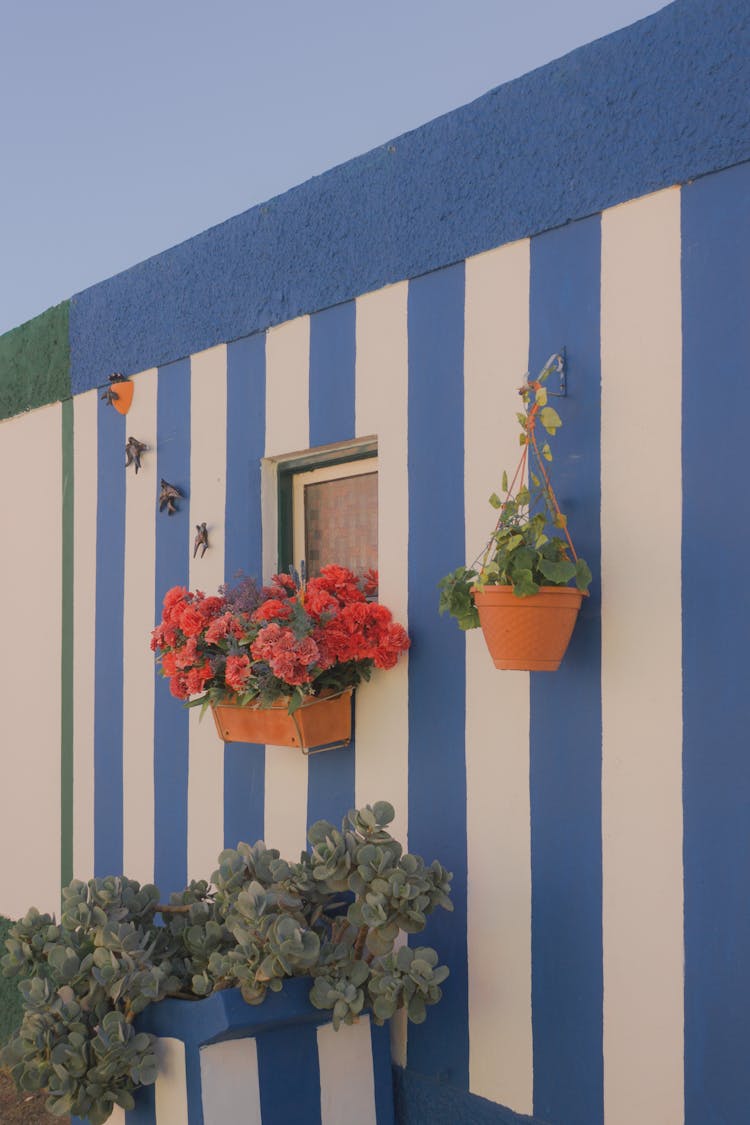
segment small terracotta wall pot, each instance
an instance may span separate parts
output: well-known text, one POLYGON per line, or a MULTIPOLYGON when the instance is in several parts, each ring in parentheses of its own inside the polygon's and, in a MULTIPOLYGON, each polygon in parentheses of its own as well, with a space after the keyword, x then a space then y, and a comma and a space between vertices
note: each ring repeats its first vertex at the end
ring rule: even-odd
POLYGON ((130 380, 114 382, 111 387, 112 393, 118 397, 115 397, 112 404, 117 411, 125 416, 128 412, 132 402, 134 390, 134 385, 130 380))
POLYGON ((256 704, 242 706, 229 702, 211 705, 219 738, 226 742, 239 742, 297 747, 306 753, 312 749, 333 744, 331 748, 345 745, 351 741, 351 704, 352 688, 343 692, 324 694, 306 701, 292 716, 288 714, 286 701, 280 700, 268 708, 261 708, 256 704))
POLYGON ((494 585, 473 589, 472 593, 487 646, 496 667, 504 670, 550 671, 557 670, 568 646, 583 597, 581 592, 571 587, 542 587, 537 594, 520 598, 515 596, 511 586, 494 585))

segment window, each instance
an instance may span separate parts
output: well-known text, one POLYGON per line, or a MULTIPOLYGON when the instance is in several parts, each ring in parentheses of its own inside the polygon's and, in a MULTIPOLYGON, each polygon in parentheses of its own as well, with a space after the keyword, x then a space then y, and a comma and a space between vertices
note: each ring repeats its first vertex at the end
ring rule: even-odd
POLYGON ((279 561, 283 570, 305 558, 308 576, 315 576, 324 565, 335 563, 345 566, 359 576, 378 566, 378 482, 376 441, 369 440, 314 450, 277 463, 279 506, 279 561))
POLYGON ((335 562, 360 575, 371 569, 376 571, 378 563, 377 521, 378 517, 378 484, 376 459, 369 458, 361 461, 323 467, 293 474, 293 547, 295 559, 305 558, 308 575, 312 577, 326 564, 335 562))

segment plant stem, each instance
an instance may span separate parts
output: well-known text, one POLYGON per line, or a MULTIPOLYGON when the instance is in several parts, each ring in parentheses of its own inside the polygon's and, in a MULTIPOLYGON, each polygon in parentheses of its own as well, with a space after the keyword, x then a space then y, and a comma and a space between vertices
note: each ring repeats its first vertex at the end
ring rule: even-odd
POLYGON ((358 932, 353 949, 353 952, 355 960, 361 959, 362 953, 369 928, 367 925, 362 925, 358 932))

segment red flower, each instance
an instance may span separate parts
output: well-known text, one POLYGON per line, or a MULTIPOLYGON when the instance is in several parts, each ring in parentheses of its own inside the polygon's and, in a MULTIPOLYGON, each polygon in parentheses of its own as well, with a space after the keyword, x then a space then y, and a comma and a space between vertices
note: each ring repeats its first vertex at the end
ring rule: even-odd
POLYGON ((377 569, 370 568, 365 573, 363 580, 363 590, 367 598, 374 598, 378 595, 379 579, 379 574, 377 569))
POLYGON ((313 619, 317 620, 325 614, 334 614, 340 606, 337 599, 313 579, 309 583, 305 592, 304 603, 304 609, 313 619))
POLYGON ((206 661, 203 665, 192 669, 186 674, 185 679, 186 687, 190 694, 197 694, 203 691, 208 680, 211 680, 213 674, 210 662, 206 661))
POLYGON ((216 596, 210 596, 203 598, 197 606, 198 610, 203 618, 208 621, 216 618, 226 608, 226 599, 216 596))
POLYGON ((198 661, 198 642, 196 637, 190 637, 184 645, 174 650, 173 654, 176 666, 179 670, 186 670, 193 666, 198 661))
POLYGON ((319 655, 318 647, 313 638, 308 636, 298 641, 291 629, 281 627, 275 623, 271 623, 261 630, 251 647, 253 659, 266 662, 275 676, 288 684, 293 685, 311 682, 314 677, 313 670, 317 663, 319 655))
POLYGON ((236 692, 242 692, 246 685, 250 675, 251 667, 249 657, 245 654, 238 656, 231 656, 227 657, 225 670, 225 678, 227 686, 236 692))
POLYGON ((187 589, 176 585, 165 594, 163 602, 164 611, 168 612, 179 603, 183 602, 188 596, 192 597, 187 589))
POLYGON ((197 607, 192 604, 187 604, 182 611, 179 622, 180 627, 185 636, 192 637, 196 636, 203 631, 205 624, 204 619, 197 607))
POLYGON ((342 606, 352 602, 360 602, 365 600, 365 595, 360 588, 353 573, 346 568, 334 564, 330 564, 321 568, 319 575, 308 583, 308 589, 312 586, 325 590, 337 599, 342 606))
POLYGON ((236 626, 236 622, 231 612, 227 612, 213 619, 206 629, 204 639, 207 644, 215 644, 223 640, 228 636, 230 632, 237 636, 236 626))
POLYGON ((170 692, 179 699, 186 699, 190 694, 187 688, 184 675, 180 674, 176 674, 170 678, 170 692))
POLYGON ((261 622, 272 621, 275 617, 286 621, 292 614, 292 607, 288 599, 283 601, 278 598, 270 598, 266 601, 264 601, 252 615, 251 620, 255 622, 261 622))
POLYGON ((272 585, 281 587, 284 590, 293 595, 295 594, 296 590, 295 582, 289 574, 281 573, 272 576, 272 585))
POLYGON ((275 575, 272 585, 262 590, 261 600, 243 605, 221 596, 208 597, 200 591, 191 592, 182 587, 173 587, 165 597, 161 623, 151 633, 151 644, 174 696, 183 700, 207 690, 213 700, 224 690, 240 693, 271 690, 271 697, 283 697, 290 687, 304 685, 321 686, 336 682, 337 665, 347 665, 346 682, 358 683, 373 665, 384 670, 394 666, 401 652, 409 648, 409 638, 402 626, 394 622, 389 609, 365 598, 376 590, 377 571, 368 572, 360 582, 345 566, 329 565, 300 592, 289 575, 275 575), (234 653, 223 657, 231 639, 234 653), (331 669, 334 678, 320 678, 331 669), (243 645, 239 652, 235 640, 243 645), (224 672, 216 673, 217 664, 224 672))
POLYGON ((373 659, 377 668, 388 669, 394 667, 401 653, 407 650, 410 646, 410 639, 404 628, 400 624, 393 622, 388 627, 385 636, 381 642, 373 659))

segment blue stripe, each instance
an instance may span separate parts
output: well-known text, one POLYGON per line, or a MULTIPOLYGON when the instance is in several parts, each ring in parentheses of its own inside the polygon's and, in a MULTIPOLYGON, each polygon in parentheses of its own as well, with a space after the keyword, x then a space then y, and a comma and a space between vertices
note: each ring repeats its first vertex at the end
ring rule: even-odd
POLYGON ((356 306, 353 301, 319 312, 310 317, 309 408, 310 443, 312 447, 353 438, 355 433, 355 345, 356 306))
MULTIPOLYGON (((202 1086, 202 1078, 199 1046, 193 1042, 185 1041, 185 1066, 186 1096, 188 1111, 188 1125, 204 1125, 202 1086)), ((157 1122, 156 1125, 171 1125, 171 1122, 157 1122)), ((216 1125, 224 1125, 217 1121, 216 1125)), ((212 1121, 207 1125, 213 1125, 212 1121)))
POLYGON ((94 872, 96 877, 122 873, 123 857, 123 642, 125 519, 125 418, 111 407, 100 402, 98 414, 97 441, 98 482, 97 487, 95 660, 94 769, 95 794, 94 803, 94 872))
MULTIPOLYGON (((310 318, 309 407, 310 446, 313 447, 354 438, 355 428, 355 304, 351 302, 318 313, 310 318)), ((338 827, 345 813, 354 806, 355 784, 355 740, 346 748, 322 752, 309 757, 307 818, 309 825, 324 818, 338 827)))
POLYGON ((552 352, 567 348, 568 398, 554 401, 564 420, 553 442, 552 478, 562 509, 568 515, 574 543, 595 574, 590 597, 585 601, 566 657, 558 673, 532 673, 530 748, 532 890, 532 991, 535 1113, 560 1125, 597 1125, 603 1114, 602 1030, 601 718, 600 664, 601 656, 600 599, 600 220, 598 216, 541 236, 531 243, 530 369, 535 375, 552 352))
POLYGON ((278 1030, 259 1035, 256 1040, 257 1049, 262 1125, 290 1125, 294 1121, 307 1125, 321 1125, 321 1095, 316 1026, 312 1024, 288 1026, 278 1030))
MULTIPOLYGON (((157 477, 179 488, 184 497, 177 502, 178 511, 170 517, 165 510, 156 514, 156 620, 160 619, 164 594, 171 586, 188 586, 191 533, 189 514, 190 430, 190 361, 182 360, 159 370, 157 398, 157 477)), ((158 675, 155 697, 154 764, 155 806, 155 881, 163 897, 185 887, 187 880, 187 823, 189 726, 187 709, 170 694, 168 681, 158 675)))
POLYGON ((462 561, 465 534, 463 488, 463 359, 464 265, 460 264, 410 282, 408 301, 409 356, 408 427, 409 473, 408 618, 413 641, 409 662, 409 845, 429 862, 437 857, 453 874, 454 915, 437 910, 424 935, 411 936, 410 945, 433 944, 451 971, 441 1003, 429 1012, 426 1024, 409 1027, 408 1048, 409 1067, 460 1088, 468 1087, 468 1003, 466 909, 467 848, 466 844, 465 709, 465 640, 453 621, 437 614, 438 580, 462 561))
MULTIPOLYGON (((227 440, 225 578, 231 584, 239 573, 262 580, 262 562, 261 460, 265 450, 265 334, 229 343, 227 351, 227 440)), ((240 840, 252 843, 264 835, 265 749, 261 746, 246 744, 227 744, 224 754, 224 847, 235 847, 240 840)))
POLYGON ((370 1018, 370 1034, 373 1070, 376 1125, 395 1125, 394 1108, 394 1096, 391 1061, 390 1032, 390 1025, 387 1023, 381 1026, 376 1025, 370 1018))
POLYGON ((686 1124, 747 1121, 750 1092, 747 1045, 750 1040, 750 905, 747 875, 750 853, 750 757, 748 753, 750 698, 747 688, 747 639, 750 634, 750 598, 747 591, 747 560, 750 555, 747 491, 747 422, 750 406, 747 360, 750 353, 750 205, 750 165, 743 165, 685 187, 682 196, 684 367, 683 398, 683 577, 685 992, 686 1124))
POLYGON ((134 1095, 136 1104, 134 1109, 126 1113, 126 1125, 159 1125, 156 1118, 155 1099, 155 1084, 141 1087, 134 1095))

